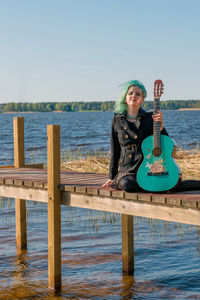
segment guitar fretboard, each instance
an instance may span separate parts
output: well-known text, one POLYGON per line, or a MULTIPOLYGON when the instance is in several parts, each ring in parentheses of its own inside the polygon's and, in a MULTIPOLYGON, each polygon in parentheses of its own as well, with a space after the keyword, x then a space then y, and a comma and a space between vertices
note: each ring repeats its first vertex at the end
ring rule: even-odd
MULTIPOLYGON (((154 144, 154 149, 157 148, 161 148, 160 135, 160 122, 153 121, 153 128, 154 144)), ((157 114, 160 109, 160 98, 154 98, 154 112, 152 113, 157 114)))

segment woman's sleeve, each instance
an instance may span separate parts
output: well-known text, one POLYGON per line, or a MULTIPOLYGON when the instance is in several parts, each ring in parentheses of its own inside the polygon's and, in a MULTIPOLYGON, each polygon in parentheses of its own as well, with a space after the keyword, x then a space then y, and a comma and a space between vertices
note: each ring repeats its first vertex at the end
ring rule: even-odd
POLYGON ((114 117, 112 121, 111 134, 111 155, 110 162, 109 173, 109 177, 110 179, 114 179, 118 171, 118 164, 120 156, 121 150, 120 145, 118 140, 118 136, 116 130, 115 131, 115 126, 114 117))

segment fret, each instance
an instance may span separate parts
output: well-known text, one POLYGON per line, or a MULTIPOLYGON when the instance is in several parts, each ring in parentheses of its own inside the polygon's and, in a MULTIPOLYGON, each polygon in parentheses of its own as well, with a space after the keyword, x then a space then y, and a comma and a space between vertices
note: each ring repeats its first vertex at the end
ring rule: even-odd
MULTIPOLYGON (((160 139, 161 141, 160 134, 160 122, 153 121, 153 128, 154 144, 154 149, 157 148, 161 149, 161 144, 160 139)), ((152 113, 157 114, 160 109, 160 98, 154 98, 154 112, 152 113)))
MULTIPOLYGON (((161 141, 160 126, 160 122, 157 122, 153 121, 153 154, 156 156, 160 156, 161 152, 161 141)), ((163 92, 163 88, 164 86, 162 82, 162 80, 156 80, 154 83, 154 111, 153 113, 154 115, 158 113, 159 110, 160 112, 160 98, 163 92)))

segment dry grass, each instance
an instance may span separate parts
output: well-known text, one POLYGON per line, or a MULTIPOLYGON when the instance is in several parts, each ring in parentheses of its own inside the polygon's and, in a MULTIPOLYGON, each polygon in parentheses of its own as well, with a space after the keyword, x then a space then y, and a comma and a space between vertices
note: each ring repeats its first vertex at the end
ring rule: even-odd
MULTIPOLYGON (((96 157, 95 155, 90 155, 89 157, 83 158, 62 162, 62 169, 80 172, 85 172, 104 173, 108 174, 109 162, 109 156, 96 157)), ((175 154, 174 157, 182 172, 183 179, 193 179, 200 180, 200 151, 196 150, 189 150, 187 151, 179 149, 175 154)))
POLYGON ((200 180, 200 151, 196 150, 187 150, 189 151, 178 150, 175 155, 174 157, 182 172, 183 178, 184 179, 193 179, 200 180))
POLYGON ((65 169, 80 172, 85 172, 104 173, 108 173, 109 163, 109 157, 97 157, 94 155, 92 155, 85 158, 82 158, 65 162, 62 163, 62 169, 65 169))

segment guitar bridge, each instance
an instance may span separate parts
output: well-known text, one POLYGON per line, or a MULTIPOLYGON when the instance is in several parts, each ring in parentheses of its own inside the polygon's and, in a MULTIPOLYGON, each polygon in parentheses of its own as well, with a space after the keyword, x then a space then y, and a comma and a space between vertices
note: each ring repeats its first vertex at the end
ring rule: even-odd
POLYGON ((163 176, 168 175, 168 172, 148 172, 147 175, 150 176, 163 176))

